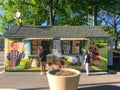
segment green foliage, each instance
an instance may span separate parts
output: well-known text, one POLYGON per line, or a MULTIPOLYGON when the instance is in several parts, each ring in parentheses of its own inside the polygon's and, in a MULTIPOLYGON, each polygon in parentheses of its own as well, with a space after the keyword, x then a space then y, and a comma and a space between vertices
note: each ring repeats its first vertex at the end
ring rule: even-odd
MULTIPOLYGON (((95 21, 95 25, 101 25, 102 20, 103 21, 108 24, 105 25, 111 26, 110 21, 108 20, 112 20, 114 16, 115 15, 119 13, 120 7, 119 8, 120 3, 119 0, 111 0, 107 1, 101 0, 0 0, 0 10, 4 10, 4 14, 1 16, 0 17, 0 31, 3 34, 9 29, 11 25, 19 25, 19 22, 13 18, 13 14, 17 12, 20 12, 21 14, 22 24, 25 25, 42 25, 45 21, 47 24, 48 25, 88 25, 88 15, 93 15, 93 11, 94 13, 95 21), (106 16, 104 15, 112 17, 112 19, 104 17, 106 16), (105 11, 105 13, 98 13, 101 11, 105 11)), ((108 31, 110 35, 115 36, 116 36, 115 31, 116 30, 112 29, 109 28, 105 31, 108 31)), ((116 23, 112 26, 114 27, 117 23, 116 23)), ((119 21, 118 18, 117 20, 119 21)))

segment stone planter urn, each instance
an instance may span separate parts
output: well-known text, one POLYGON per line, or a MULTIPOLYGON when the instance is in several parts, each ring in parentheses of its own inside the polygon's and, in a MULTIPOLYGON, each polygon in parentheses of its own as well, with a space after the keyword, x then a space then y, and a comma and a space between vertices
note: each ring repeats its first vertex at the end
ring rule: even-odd
POLYGON ((47 71, 47 77, 50 89, 51 90, 77 90, 77 89, 79 82, 81 72, 77 70, 68 68, 63 68, 59 69, 52 69, 47 71))

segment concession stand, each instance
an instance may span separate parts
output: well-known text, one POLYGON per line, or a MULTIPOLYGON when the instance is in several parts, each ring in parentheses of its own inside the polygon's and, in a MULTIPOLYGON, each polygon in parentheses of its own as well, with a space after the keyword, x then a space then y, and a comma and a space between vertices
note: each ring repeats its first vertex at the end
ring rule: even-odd
POLYGON ((99 48, 99 52, 101 56, 102 62, 102 64, 98 65, 96 65, 94 64, 91 69, 92 70, 107 70, 108 65, 112 65, 112 60, 110 56, 112 55, 111 51, 110 38, 106 32, 99 26, 54 26, 13 26, 5 33, 4 38, 5 36, 5 57, 4 55, 5 69, 7 71, 19 71, 36 70, 40 70, 39 59, 38 51, 38 47, 40 44, 43 48, 47 56, 47 62, 53 62, 53 56, 56 56, 56 60, 57 60, 59 64, 59 60, 61 57, 65 57, 67 59, 67 63, 68 67, 73 68, 79 69, 80 70, 85 69, 82 67, 82 63, 84 62, 85 57, 85 53, 91 45, 92 46, 99 48), (14 49, 13 44, 13 43, 17 43, 17 50, 21 56, 17 56, 17 60, 19 58, 18 62, 20 63, 16 64, 11 68, 9 66, 10 59, 8 58, 13 57, 9 55, 8 57, 9 52, 14 49))

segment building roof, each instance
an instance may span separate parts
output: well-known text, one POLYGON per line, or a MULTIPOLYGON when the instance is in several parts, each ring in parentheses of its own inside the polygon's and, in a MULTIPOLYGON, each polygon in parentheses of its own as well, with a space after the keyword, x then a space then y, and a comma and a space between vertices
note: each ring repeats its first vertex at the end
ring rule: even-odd
POLYGON ((51 27, 47 26, 14 26, 10 28, 10 30, 5 33, 4 37, 9 38, 52 38, 56 37, 65 38, 107 38, 109 37, 107 33, 101 28, 103 27, 97 26, 91 26, 93 27, 89 26, 49 26, 51 27))

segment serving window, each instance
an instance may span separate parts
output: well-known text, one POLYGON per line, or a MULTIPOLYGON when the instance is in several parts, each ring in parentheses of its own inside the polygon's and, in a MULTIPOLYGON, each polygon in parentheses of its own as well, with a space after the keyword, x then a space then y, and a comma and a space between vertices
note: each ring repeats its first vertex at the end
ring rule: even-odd
POLYGON ((70 54, 70 41, 63 41, 62 44, 62 53, 65 54, 70 54))
POLYGON ((75 54, 79 54, 80 52, 81 46, 80 41, 73 41, 72 44, 72 53, 75 54))
POLYGON ((52 49, 51 47, 52 43, 51 41, 47 40, 32 40, 31 43, 31 55, 38 54, 38 47, 40 44, 43 48, 46 54, 47 54, 51 53, 52 49))
POLYGON ((82 43, 81 42, 83 41, 79 41, 75 40, 77 41, 62 41, 62 53, 65 54, 81 54, 82 43))
POLYGON ((32 40, 31 43, 31 54, 38 54, 38 46, 41 45, 41 40, 32 40))

